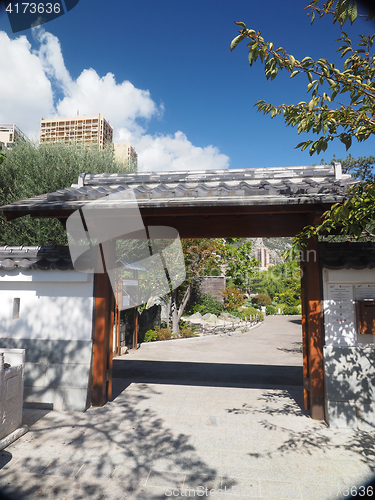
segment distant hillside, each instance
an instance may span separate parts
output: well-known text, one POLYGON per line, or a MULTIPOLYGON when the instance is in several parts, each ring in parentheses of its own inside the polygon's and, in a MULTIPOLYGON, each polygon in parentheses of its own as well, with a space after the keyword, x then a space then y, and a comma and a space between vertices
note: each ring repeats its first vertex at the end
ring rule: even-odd
POLYGON ((271 250, 273 250, 280 254, 284 252, 286 249, 291 248, 292 244, 292 238, 290 237, 284 237, 282 238, 262 238, 264 246, 265 246, 271 250))
POLYGON ((284 260, 281 257, 281 255, 284 251, 292 246, 292 238, 288 237, 282 238, 249 238, 246 240, 251 241, 252 245, 252 254, 256 257, 257 249, 264 247, 268 248, 276 262, 280 262, 284 260))

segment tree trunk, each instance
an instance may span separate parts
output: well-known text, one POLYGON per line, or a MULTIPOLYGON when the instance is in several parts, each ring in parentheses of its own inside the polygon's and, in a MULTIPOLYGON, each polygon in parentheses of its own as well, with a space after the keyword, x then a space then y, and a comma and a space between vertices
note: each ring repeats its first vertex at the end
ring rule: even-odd
POLYGON ((187 289, 182 300, 180 307, 177 310, 177 289, 173 290, 170 297, 169 307, 170 315, 172 322, 172 334, 177 337, 180 333, 179 322, 186 307, 188 301, 190 297, 192 287, 190 283, 187 289))
POLYGON ((185 293, 179 309, 178 314, 178 320, 180 320, 185 309, 191 294, 192 286, 193 285, 189 284, 187 289, 185 293))
POLYGON ((172 328, 172 335, 177 336, 179 335, 179 321, 177 307, 177 289, 174 289, 171 294, 171 308, 172 328))
POLYGON ((172 296, 170 295, 168 296, 167 309, 167 328, 169 328, 170 327, 171 311, 172 296))

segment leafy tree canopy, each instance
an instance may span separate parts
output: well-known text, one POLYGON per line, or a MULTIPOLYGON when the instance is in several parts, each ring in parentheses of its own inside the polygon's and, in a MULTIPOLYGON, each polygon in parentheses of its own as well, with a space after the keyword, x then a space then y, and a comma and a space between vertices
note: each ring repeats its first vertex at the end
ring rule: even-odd
POLYGON ((226 276, 230 278, 230 283, 244 292, 249 292, 250 284, 260 262, 250 255, 252 249, 252 245, 250 241, 243 240, 239 238, 233 238, 229 239, 226 239, 226 243, 223 249, 223 261, 225 264, 226 272, 226 276))
POLYGON ((2 147, 0 141, 0 165, 1 165, 3 161, 4 161, 6 157, 5 155, 5 151, 2 147))
MULTIPOLYGON (((273 117, 283 115, 286 125, 297 127, 298 135, 302 132, 312 132, 318 135, 318 139, 300 142, 296 147, 302 150, 309 148, 310 155, 326 150, 329 142, 338 139, 349 149, 354 138, 360 142, 369 138, 375 131, 375 57, 373 51, 375 35, 361 35, 356 46, 346 32, 341 29, 341 36, 337 41, 339 45, 337 50, 341 55, 343 62, 341 69, 323 57, 315 61, 309 55, 299 61, 283 48, 265 40, 259 31, 248 29, 244 22, 235 22, 241 29, 238 36, 231 42, 231 51, 240 43, 246 39, 248 50, 248 59, 251 67, 258 59, 264 66, 266 79, 274 80, 280 71, 284 70, 290 73, 290 79, 303 74, 307 80, 307 92, 311 95, 308 102, 302 101, 295 104, 272 105, 260 99, 255 105, 258 110, 273 117)), ((328 0, 322 6, 320 0, 313 0, 306 8, 311 16, 311 23, 317 16, 333 15, 333 22, 338 22, 342 28, 347 21, 353 23, 358 16, 357 5, 354 0, 328 0)), ((367 19, 372 18, 372 14, 368 14, 367 19)))
MULTIPOLYGON (((375 133, 375 55, 373 49, 375 34, 361 34, 356 46, 342 27, 348 22, 352 24, 359 16, 356 2, 352 0, 327 0, 325 4, 318 0, 313 0, 305 8, 311 16, 311 22, 326 15, 332 16, 334 23, 340 23, 341 35, 337 40, 338 44, 337 52, 341 55, 342 63, 341 68, 324 58, 314 60, 308 56, 298 60, 283 48, 265 41, 260 32, 249 28, 242 22, 235 22, 241 29, 238 36, 231 42, 231 50, 246 39, 248 49, 250 67, 258 60, 263 64, 267 79, 274 80, 281 70, 288 72, 292 78, 303 74, 307 80, 307 93, 311 95, 308 102, 302 101, 295 104, 281 104, 276 106, 261 100, 255 104, 258 110, 273 117, 283 115, 286 125, 297 127, 297 133, 310 132, 317 135, 317 139, 300 142, 296 147, 302 150, 309 148, 309 155, 326 150, 330 142, 338 139, 345 145, 347 150, 351 147, 353 138, 360 142, 365 140, 375 133)), ((346 201, 342 204, 335 204, 324 214, 322 223, 316 226, 308 226, 294 239, 292 249, 284 253, 287 258, 306 245, 310 237, 338 233, 358 240, 361 236, 374 237, 375 199, 375 189, 373 167, 374 157, 354 159, 349 157, 344 165, 344 170, 353 172, 355 177, 364 182, 352 188, 346 201)), ((364 17, 368 20, 374 18, 374 13, 369 11, 364 17)))
POLYGON ((289 261, 277 264, 264 271, 259 275, 259 279, 254 281, 252 287, 252 293, 268 294, 273 301, 274 300, 287 303, 287 297, 292 296, 297 302, 300 298, 301 292, 300 267, 297 260, 289 260, 289 261))
MULTIPOLYGON (((375 157, 373 156, 353 158, 350 154, 345 159, 337 158, 333 154, 333 158, 330 163, 336 162, 341 164, 342 168, 342 172, 345 174, 349 174, 353 177, 363 182, 369 181, 373 182, 375 179, 375 157)), ((326 164, 323 158, 320 164, 326 164)))

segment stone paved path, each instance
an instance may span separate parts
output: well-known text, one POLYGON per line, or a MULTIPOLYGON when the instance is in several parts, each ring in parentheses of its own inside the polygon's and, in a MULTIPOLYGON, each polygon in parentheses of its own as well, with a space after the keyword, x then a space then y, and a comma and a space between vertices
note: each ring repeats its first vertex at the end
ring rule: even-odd
POLYGON ((298 318, 268 318, 264 325, 238 337, 221 337, 152 344, 115 361, 115 373, 120 377, 115 382, 116 399, 102 408, 92 408, 85 413, 26 410, 25 415, 27 423, 32 424, 29 432, 0 454, 0 486, 15 499, 96 499, 161 499, 181 497, 237 499, 262 498, 287 498, 310 499, 347 498, 347 487, 364 484, 375 472, 375 434, 361 431, 329 429, 324 423, 311 420, 301 408, 302 390, 298 376, 302 361, 299 345, 301 334, 298 318))

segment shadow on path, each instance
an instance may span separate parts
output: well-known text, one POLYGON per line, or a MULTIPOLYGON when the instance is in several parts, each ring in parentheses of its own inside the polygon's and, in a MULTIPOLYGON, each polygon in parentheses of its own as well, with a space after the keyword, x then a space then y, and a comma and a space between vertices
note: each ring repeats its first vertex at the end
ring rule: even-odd
POLYGON ((194 385, 233 387, 250 387, 268 386, 272 388, 283 386, 302 386, 303 374, 302 366, 288 366, 270 365, 211 363, 168 361, 130 360, 114 359, 113 364, 113 377, 136 382, 152 383, 157 379, 159 383, 194 385))
MULTIPOLYGON (((88 498, 98 500, 129 498, 144 499, 165 498, 165 487, 181 488, 183 484, 202 483, 216 489, 221 485, 215 468, 208 465, 195 449, 190 436, 168 426, 162 415, 148 407, 147 400, 154 400, 159 394, 157 388, 138 383, 136 388, 118 395, 117 399, 100 408, 92 408, 85 412, 50 412, 32 426, 29 433, 9 447, 8 451, 0 457, 0 484, 3 492, 16 500, 36 497, 41 499, 64 498, 88 498)), ((235 480, 229 480, 230 485, 235 485, 235 480)))

